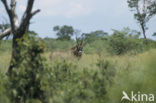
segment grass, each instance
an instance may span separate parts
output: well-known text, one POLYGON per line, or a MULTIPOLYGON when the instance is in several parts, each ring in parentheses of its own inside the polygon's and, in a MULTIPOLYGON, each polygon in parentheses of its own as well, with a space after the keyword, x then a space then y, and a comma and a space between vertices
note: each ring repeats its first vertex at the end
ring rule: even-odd
POLYGON ((145 93, 150 94, 148 93, 156 94, 156 83, 154 82, 156 79, 156 75, 155 77, 156 70, 155 68, 156 66, 154 62, 156 57, 156 50, 151 50, 142 54, 140 54, 134 57, 121 57, 120 62, 116 63, 118 64, 117 71, 118 71, 115 78, 115 82, 113 86, 110 88, 109 89, 109 96, 112 97, 113 97, 111 102, 113 103, 119 101, 117 102, 121 101, 118 99, 122 97, 121 91, 123 91, 123 90, 128 92, 133 91, 137 93, 139 90, 141 93, 145 93))
MULTIPOLYGON (((126 70, 130 67, 143 69, 144 68, 144 64, 147 64, 148 61, 145 60, 148 60, 151 56, 152 54, 152 57, 156 57, 156 49, 152 49, 146 52, 142 53, 141 53, 137 55, 133 55, 131 56, 126 54, 121 56, 115 56, 117 55, 111 56, 109 56, 104 54, 99 57, 99 55, 95 54, 83 54, 82 58, 79 60, 75 57, 66 58, 68 57, 63 58, 65 60, 67 59, 69 61, 74 63, 75 64, 79 64, 77 65, 81 68, 97 69, 96 64, 100 58, 101 59, 107 60, 113 63, 118 71, 119 72, 123 71, 121 70, 126 70)), ((10 57, 11 55, 9 51, 8 52, 4 52, 0 54, 0 70, 5 72, 7 69, 10 61, 10 57)), ((48 61, 46 61, 50 64, 56 63, 54 62, 57 61, 62 61, 60 60, 63 59, 56 56, 52 59, 54 60, 50 60, 49 58, 50 54, 50 52, 45 52, 43 56, 47 58, 48 61)))
POLYGON ((5 53, 0 53, 0 72, 5 73, 6 73, 10 62, 10 56, 11 58, 10 52, 3 52, 5 53))
MULTIPOLYGON (((76 58, 75 57, 65 58, 64 59, 71 62, 76 65, 77 65, 80 70, 87 69, 88 71, 92 70, 96 70, 98 69, 97 65, 98 61, 102 59, 105 60, 109 61, 111 63, 115 66, 116 74, 114 78, 114 83, 109 87, 107 87, 108 92, 107 94, 108 98, 112 98, 108 100, 108 103, 120 103, 120 100, 122 96, 122 92, 123 90, 129 93, 130 91, 134 91, 136 92, 140 91, 142 93, 151 93, 156 94, 156 83, 153 81, 156 81, 156 71, 155 67, 156 67, 155 61, 156 55, 156 49, 151 49, 151 50, 135 55, 131 55, 127 54, 119 56, 114 55, 112 56, 105 53, 104 53, 100 56, 97 54, 83 54, 82 58, 79 60, 76 58)), ((1 52, 0 55, 0 72, 2 73, 6 73, 9 65, 10 59, 10 51, 6 51, 8 52, 1 52)), ((42 55, 45 57, 46 57, 48 61, 47 61, 49 65, 51 65, 55 64, 56 61, 63 61, 62 58, 55 56, 52 61, 50 60, 49 59, 50 52, 47 52, 42 55)))

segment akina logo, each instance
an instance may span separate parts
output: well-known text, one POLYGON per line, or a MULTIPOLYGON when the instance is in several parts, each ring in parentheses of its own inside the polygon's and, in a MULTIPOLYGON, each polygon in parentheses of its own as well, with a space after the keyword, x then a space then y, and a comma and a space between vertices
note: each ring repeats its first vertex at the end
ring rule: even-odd
POLYGON ((145 101, 152 102, 154 101, 154 94, 143 94, 140 92, 136 93, 135 94, 132 90, 130 95, 128 95, 125 91, 121 92, 123 93, 123 98, 122 96, 121 101, 125 100, 132 101, 137 101, 135 102, 140 101, 138 102, 142 101, 141 102, 145 101))

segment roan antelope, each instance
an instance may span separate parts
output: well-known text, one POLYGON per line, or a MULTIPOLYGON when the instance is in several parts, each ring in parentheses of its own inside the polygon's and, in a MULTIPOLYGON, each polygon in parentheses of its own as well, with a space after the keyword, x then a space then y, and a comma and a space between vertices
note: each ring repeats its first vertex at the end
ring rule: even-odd
POLYGON ((68 58, 72 56, 74 56, 78 58, 79 60, 82 56, 83 50, 84 43, 83 45, 83 40, 81 40, 77 38, 76 39, 76 45, 74 47, 67 51, 55 51, 51 52, 49 57, 51 61, 54 57, 60 57, 64 59, 68 58))

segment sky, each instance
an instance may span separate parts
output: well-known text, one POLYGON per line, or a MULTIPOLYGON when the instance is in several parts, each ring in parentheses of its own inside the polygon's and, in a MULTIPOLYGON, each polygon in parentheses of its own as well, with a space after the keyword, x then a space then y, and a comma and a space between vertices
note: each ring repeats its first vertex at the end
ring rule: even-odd
MULTIPOLYGON (((112 33, 112 29, 121 30, 125 27, 128 27, 132 29, 139 30, 140 30, 140 28, 133 16, 133 12, 130 11, 127 4, 127 0, 36 0, 34 6, 34 10, 37 9, 41 9, 41 11, 39 14, 35 15, 33 19, 31 20, 31 24, 30 29, 33 30, 38 33, 40 37, 56 37, 55 32, 53 32, 53 27, 57 25, 61 26, 65 25, 69 25, 74 27, 74 29, 82 30, 81 31, 81 32, 86 33, 97 30, 102 30, 109 33, 110 34, 112 33)), ((152 35, 155 31, 156 33, 156 16, 149 21, 147 25, 149 28, 147 32, 147 37, 152 38, 151 34, 152 35)), ((27 0, 17 0, 17 11, 20 18, 25 10, 27 0)), ((0 4, 0 21, 1 21, 5 20, 2 18, 6 17, 6 13, 4 9, 4 7, 1 2, 0 4)))

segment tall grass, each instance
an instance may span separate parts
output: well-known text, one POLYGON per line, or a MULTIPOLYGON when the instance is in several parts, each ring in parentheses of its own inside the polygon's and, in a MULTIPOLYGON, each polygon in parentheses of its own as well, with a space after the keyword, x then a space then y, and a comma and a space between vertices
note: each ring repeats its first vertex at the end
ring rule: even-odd
POLYGON ((11 51, 11 42, 13 41, 9 40, 0 40, 0 53, 3 52, 7 51, 11 51))
MULTIPOLYGON (((119 56, 115 55, 111 56, 108 52, 104 51, 101 52, 100 55, 96 52, 85 54, 85 52, 80 60, 74 57, 67 58, 61 58, 55 56, 52 61, 49 58, 49 52, 42 54, 47 58, 47 62, 49 66, 49 70, 45 71, 47 75, 45 75, 42 82, 43 87, 41 88, 47 91, 47 96, 50 103, 88 103, 86 102, 95 103, 104 103, 102 102, 111 103, 121 103, 122 91, 126 91, 128 94, 132 91, 136 92, 140 91, 142 93, 147 93, 147 94, 151 93, 156 95, 156 68, 155 70, 156 65, 155 61, 156 55, 156 49, 152 49, 135 55, 127 54, 121 55, 119 56), (107 80, 112 81, 108 86, 107 80), (49 78, 45 80, 44 78, 49 78)), ((10 59, 11 49, 11 45, 3 41, 3 47, 1 44, 0 55, 0 103, 9 103, 9 98, 5 94, 7 90, 5 89, 5 85, 7 82, 6 76, 5 74, 9 65, 10 59)), ((103 46, 101 45, 99 48, 103 46)))
MULTIPOLYGON (((132 91, 134 91, 136 93, 140 92, 142 93, 149 94, 151 93, 155 95, 156 93, 156 83, 153 81, 156 81, 156 68, 155 70, 156 65, 154 61, 155 61, 156 55, 156 50, 151 50, 147 52, 133 57, 125 57, 127 56, 122 57, 119 59, 118 57, 116 58, 117 62, 117 72, 114 85, 113 86, 109 88, 109 92, 108 94, 111 99, 110 99, 109 103, 114 103, 118 102, 119 103, 121 102, 121 98, 123 95, 122 96, 122 91, 127 91, 125 92, 129 93, 132 91)), ((145 102, 143 103, 147 103, 149 102, 145 102)), ((136 103, 138 103, 137 101, 136 103)))

